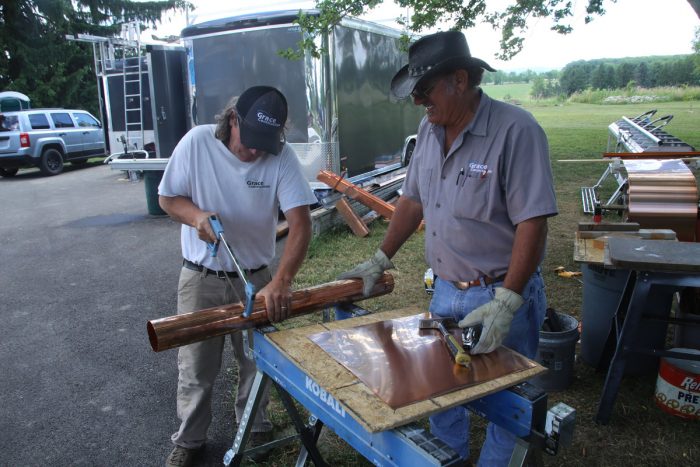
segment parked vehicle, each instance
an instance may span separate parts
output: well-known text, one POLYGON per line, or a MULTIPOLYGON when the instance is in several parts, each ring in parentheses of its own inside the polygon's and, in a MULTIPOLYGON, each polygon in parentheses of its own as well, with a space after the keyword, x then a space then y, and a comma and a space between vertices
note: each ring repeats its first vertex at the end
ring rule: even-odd
POLYGON ((0 176, 7 177, 15 175, 21 167, 38 167, 43 175, 56 175, 62 171, 65 163, 80 164, 93 157, 106 155, 105 140, 101 123, 87 111, 71 109, 32 109, 19 111, 0 113, 0 176))
MULTIPOLYGON (((330 170, 337 173, 344 172, 351 181, 360 182, 399 168, 407 163, 415 144, 415 133, 423 113, 421 109, 406 101, 397 102, 390 98, 389 88, 392 77, 407 61, 407 55, 400 47, 400 31, 363 20, 346 18, 328 33, 318 38, 318 45, 325 51, 318 59, 307 53, 302 60, 289 60, 280 56, 279 51, 297 47, 302 38, 300 28, 294 23, 299 11, 283 11, 252 14, 215 20, 186 27, 181 34, 188 56, 189 89, 191 125, 213 123, 228 99, 254 85, 267 85, 277 87, 287 97, 289 109, 286 138, 298 154, 306 178, 314 190, 328 187, 315 180, 319 170, 330 170)), ((305 11, 308 15, 319 14, 313 11, 305 11)))
POLYGON ((23 110, 31 108, 30 98, 24 94, 14 91, 4 91, 0 93, 0 112, 6 112, 23 110))

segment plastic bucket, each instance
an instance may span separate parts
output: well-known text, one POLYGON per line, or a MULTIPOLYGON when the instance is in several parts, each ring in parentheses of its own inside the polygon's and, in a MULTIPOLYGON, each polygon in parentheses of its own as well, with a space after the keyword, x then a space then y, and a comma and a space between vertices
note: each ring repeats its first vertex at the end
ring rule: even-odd
POLYGON ((557 313, 562 326, 562 331, 556 332, 540 331, 540 338, 536 360, 550 371, 532 379, 532 383, 546 391, 560 391, 569 387, 573 380, 573 373, 575 354, 575 347, 579 337, 578 322, 574 317, 561 313, 557 313))
MULTIPOLYGON (((671 358, 661 358, 657 382, 655 399, 658 406, 665 412, 687 419, 700 420, 700 361, 686 360, 671 358)), ((671 350, 689 354, 700 355, 700 350, 694 349, 675 348, 671 350)))
POLYGON ((144 184, 146 196, 148 213, 151 215, 157 215, 161 216, 166 214, 160 207, 158 201, 158 187, 162 178, 164 171, 153 171, 149 170, 144 172, 144 184))

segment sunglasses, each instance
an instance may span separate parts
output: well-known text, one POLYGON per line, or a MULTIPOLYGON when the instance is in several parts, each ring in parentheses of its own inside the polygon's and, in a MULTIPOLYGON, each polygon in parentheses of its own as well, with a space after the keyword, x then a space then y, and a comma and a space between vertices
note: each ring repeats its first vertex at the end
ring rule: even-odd
POLYGON ((427 99, 433 91, 440 80, 439 79, 432 82, 433 83, 426 87, 416 87, 409 95, 414 99, 427 99))

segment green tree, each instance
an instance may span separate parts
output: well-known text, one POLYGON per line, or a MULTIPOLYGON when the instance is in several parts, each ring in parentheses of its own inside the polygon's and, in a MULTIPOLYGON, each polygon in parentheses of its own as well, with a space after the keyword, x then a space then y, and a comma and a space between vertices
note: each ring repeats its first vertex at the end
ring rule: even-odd
POLYGON ((545 80, 541 77, 538 76, 532 80, 532 86, 530 91, 530 95, 535 99, 541 99, 545 97, 546 93, 546 87, 545 80))
POLYGON ((647 88, 650 86, 651 80, 650 72, 649 67, 647 63, 643 61, 638 64, 635 71, 634 76, 635 81, 643 88, 647 88))
MULTIPOLYGON (((398 5, 413 12, 410 18, 400 19, 409 33, 419 33, 440 23, 449 25, 451 29, 466 30, 478 23, 486 22, 492 24, 501 34, 499 58, 508 60, 521 51, 529 21, 540 21, 545 18, 551 20, 551 29, 562 34, 572 32, 571 20, 574 2, 566 0, 510 0, 509 5, 498 10, 487 10, 487 0, 392 0, 398 5)), ((287 50, 282 54, 289 57, 298 57, 303 49, 315 55, 320 53, 313 39, 320 33, 327 32, 347 15, 358 16, 380 5, 382 0, 316 0, 316 7, 319 11, 319 15, 302 15, 298 22, 304 34, 298 50, 287 50)), ((587 0, 585 23, 592 21, 596 15, 603 15, 605 0, 587 0)), ((688 2, 700 19, 700 0, 688 0, 688 2)), ((617 0, 609 0, 610 4, 617 0)), ((405 42, 410 39, 406 35, 405 42)))
POLYGON ((633 80, 635 67, 631 63, 625 62, 618 65, 615 71, 615 79, 617 88, 623 88, 627 87, 628 83, 633 80))
POLYGON ((604 63, 600 63, 595 69, 592 74, 590 78, 590 84, 592 88, 597 89, 613 89, 615 86, 614 80, 610 78, 614 77, 614 71, 613 67, 604 63))
POLYGON ((651 87, 661 86, 664 85, 663 81, 665 77, 664 66, 661 62, 652 62, 650 69, 650 79, 651 87))
POLYGON ((15 90, 30 95, 33 107, 70 107, 85 108, 97 114, 97 94, 93 66, 92 48, 86 44, 71 42, 65 39, 65 35, 82 33, 103 36, 114 36, 119 32, 122 23, 139 20, 146 26, 155 26, 165 11, 186 8, 190 5, 182 0, 171 0, 139 2, 128 0, 0 0, 0 41, 3 45, 4 53, 0 55, 0 90, 15 90))
POLYGON ((593 64, 582 61, 578 61, 567 64, 560 74, 560 84, 562 91, 568 96, 576 92, 582 91, 590 86, 589 80, 594 68, 593 64))

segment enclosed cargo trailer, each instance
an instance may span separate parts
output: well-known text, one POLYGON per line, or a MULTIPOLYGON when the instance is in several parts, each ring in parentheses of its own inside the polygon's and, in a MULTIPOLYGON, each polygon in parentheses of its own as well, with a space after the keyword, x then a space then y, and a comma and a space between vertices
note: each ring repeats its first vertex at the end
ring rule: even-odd
POLYGON ((407 53, 400 49, 400 31, 366 21, 346 18, 329 33, 317 38, 317 44, 323 51, 320 58, 314 58, 307 52, 301 60, 290 60, 279 55, 279 51, 296 47, 302 36, 300 28, 293 23, 298 14, 297 10, 252 14, 215 20, 189 26, 181 32, 188 57, 190 111, 191 125, 212 123, 231 97, 254 85, 267 85, 277 87, 287 97, 289 109, 286 137, 299 156, 304 173, 312 188, 328 188, 315 179, 321 169, 345 174, 353 181, 361 181, 399 168, 407 163, 415 143, 415 133, 423 111, 409 102, 390 98, 389 87, 392 77, 407 61, 407 53))

